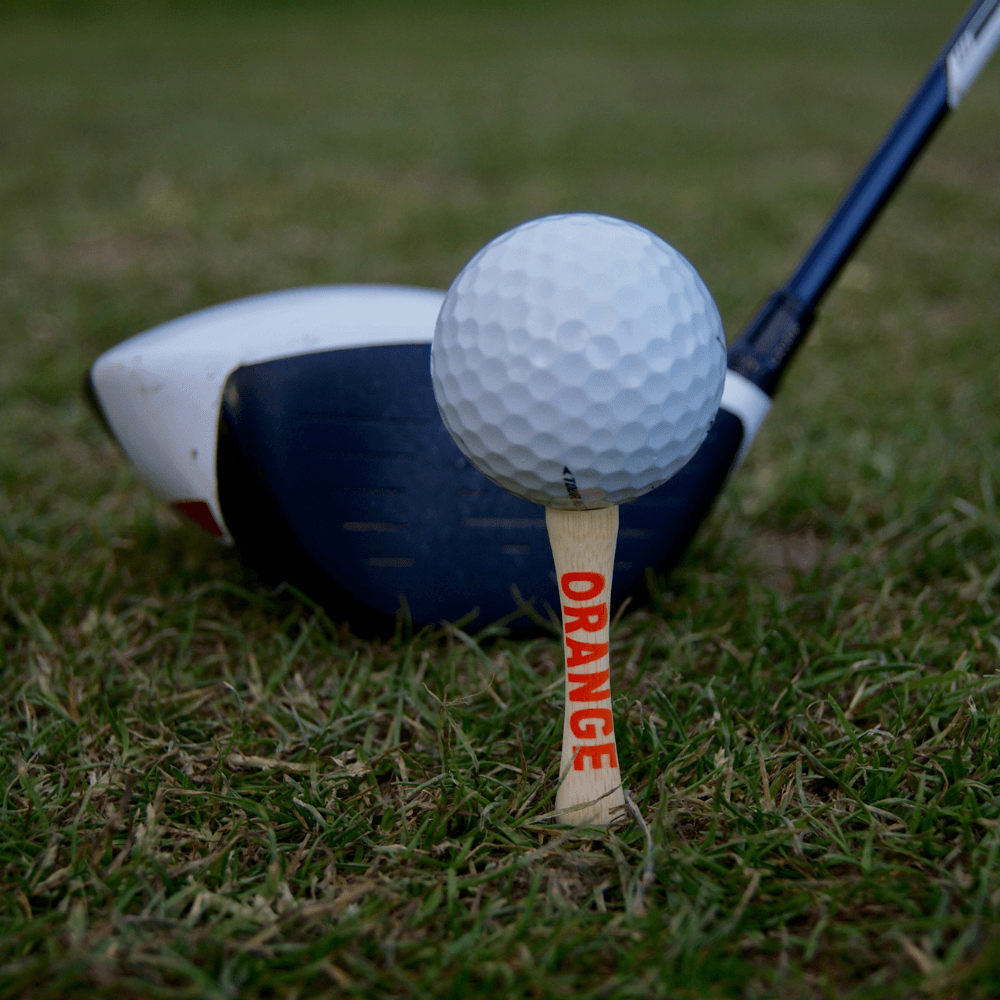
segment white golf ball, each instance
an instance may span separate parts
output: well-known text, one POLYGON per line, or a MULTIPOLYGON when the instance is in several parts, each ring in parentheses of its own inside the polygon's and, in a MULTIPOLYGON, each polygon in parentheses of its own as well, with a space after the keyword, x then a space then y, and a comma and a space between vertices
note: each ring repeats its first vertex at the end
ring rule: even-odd
POLYGON ((691 264, 675 249, 647 229, 616 218, 593 214, 564 214, 529 221, 497 237, 474 256, 451 284, 438 317, 431 354, 431 375, 441 416, 464 454, 489 478, 515 495, 552 507, 598 508, 631 500, 663 483, 686 463, 703 441, 720 405, 726 367, 726 348, 721 319, 709 291, 691 264))

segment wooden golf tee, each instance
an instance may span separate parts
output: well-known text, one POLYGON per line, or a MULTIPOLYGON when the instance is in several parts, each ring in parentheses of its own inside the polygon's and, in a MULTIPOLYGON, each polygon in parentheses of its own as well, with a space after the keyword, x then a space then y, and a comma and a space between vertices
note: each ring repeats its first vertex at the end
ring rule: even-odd
POLYGON ((610 684, 609 639, 610 594, 619 519, 617 506, 591 510, 546 508, 546 524, 553 553, 561 607, 565 669, 565 712, 560 772, 561 782, 556 795, 556 808, 563 822, 581 825, 607 825, 625 806, 614 733, 610 684))

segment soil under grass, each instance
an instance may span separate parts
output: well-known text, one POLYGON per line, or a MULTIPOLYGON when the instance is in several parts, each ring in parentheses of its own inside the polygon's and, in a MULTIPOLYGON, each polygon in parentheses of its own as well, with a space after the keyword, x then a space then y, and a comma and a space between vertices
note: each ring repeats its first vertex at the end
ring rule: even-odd
POLYGON ((833 291, 760 439, 683 563, 668 579, 651 579, 652 603, 622 610, 612 641, 620 761, 643 820, 581 835, 553 823, 563 692, 558 642, 439 628, 370 641, 290 587, 273 588, 151 496, 86 408, 78 388, 87 365, 111 344, 167 318, 246 294, 322 282, 389 282, 444 287, 477 247, 510 225, 546 212, 587 208, 633 219, 664 235, 697 265, 716 297, 731 336, 790 268, 961 16, 963 4, 912 0, 678 3, 431 5, 147 7, 0 16, 0 997, 759 997, 991 997, 1000 994, 1000 513, 1000 417, 996 332, 1000 324, 1000 66, 986 70, 833 291))

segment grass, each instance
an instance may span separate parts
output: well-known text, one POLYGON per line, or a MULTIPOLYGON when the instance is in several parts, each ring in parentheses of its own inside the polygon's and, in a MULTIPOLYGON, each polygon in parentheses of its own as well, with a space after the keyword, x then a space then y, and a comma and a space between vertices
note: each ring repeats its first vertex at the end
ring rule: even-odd
POLYGON ((1000 539, 995 290, 1000 279, 997 66, 984 73, 834 290, 752 453, 678 571, 652 583, 652 603, 623 611, 613 635, 620 760, 642 820, 580 836, 552 822, 562 689, 556 641, 468 635, 450 626, 369 642, 288 586, 274 590, 152 498, 82 404, 78 380, 98 352, 153 323, 242 294, 320 282, 373 281, 445 286, 471 253, 498 231, 535 214, 582 207, 630 217, 665 235, 696 263, 714 292, 731 334, 789 269, 957 21, 963 5, 895 0, 808 5, 714 2, 710 4, 551 5, 214 9, 0 20, 0 672, 0 997, 572 996, 577 997, 991 997, 1000 992, 1000 539))

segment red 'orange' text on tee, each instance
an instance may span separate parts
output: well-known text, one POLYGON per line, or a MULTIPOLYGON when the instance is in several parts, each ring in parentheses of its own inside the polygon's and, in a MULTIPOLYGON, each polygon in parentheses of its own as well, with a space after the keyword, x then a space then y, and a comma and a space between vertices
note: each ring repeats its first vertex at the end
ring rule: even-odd
POLYGON ((595 742, 574 747, 574 769, 583 770, 587 759, 594 770, 606 767, 617 768, 618 764, 613 736, 612 713, 610 707, 596 707, 599 702, 610 703, 609 669, 573 673, 573 669, 604 659, 608 652, 608 643, 591 641, 587 635, 599 632, 606 628, 608 621, 607 583, 603 574, 584 572, 564 573, 560 580, 561 591, 567 599, 584 604, 579 607, 564 605, 562 609, 564 622, 568 692, 568 700, 573 703, 585 703, 570 714, 569 724, 571 732, 580 739, 595 742), (596 742, 599 738, 611 736, 612 742, 596 742))

